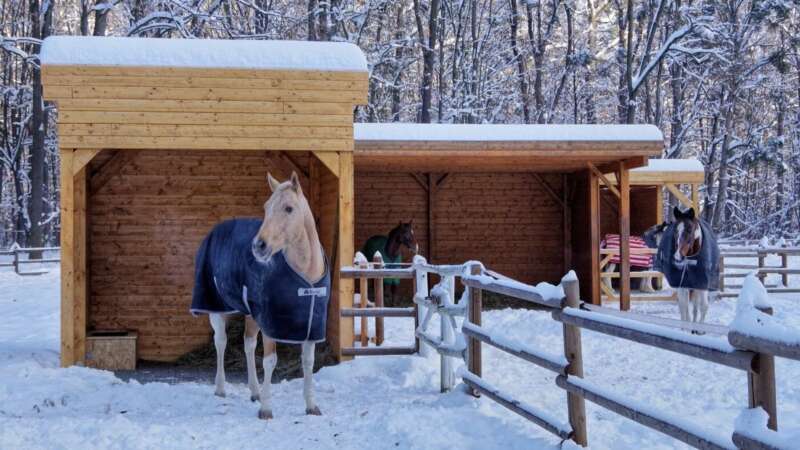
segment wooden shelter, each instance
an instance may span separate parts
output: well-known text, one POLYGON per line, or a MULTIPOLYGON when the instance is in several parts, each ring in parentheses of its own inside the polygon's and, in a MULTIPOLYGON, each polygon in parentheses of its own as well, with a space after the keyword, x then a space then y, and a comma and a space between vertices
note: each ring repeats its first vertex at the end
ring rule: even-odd
MULTIPOLYGON (((435 263, 459 263, 465 260, 480 260, 496 271, 523 281, 557 283, 566 271, 575 268, 581 280, 582 298, 600 303, 599 247, 601 236, 601 178, 610 173, 616 174, 614 188, 620 195, 615 199, 617 227, 626 236, 638 211, 631 211, 632 169, 645 166, 649 157, 661 155, 664 139, 657 127, 646 125, 479 125, 397 124, 355 124, 355 231, 357 248, 371 235, 386 233, 401 220, 413 219, 422 254, 435 263)), ((628 268, 623 264, 622 271, 624 308, 630 295, 628 268)), ((629 250, 622 246, 623 258, 629 250)))
MULTIPOLYGON (((135 330, 138 334, 138 358, 169 361, 209 341, 210 329, 206 320, 189 316, 195 252, 202 239, 215 223, 236 216, 263 216, 263 203, 268 196, 267 171, 284 178, 296 169, 318 222, 322 243, 331 261, 349 263, 353 256, 353 106, 366 103, 368 75, 365 57, 355 45, 339 43, 55 37, 44 40, 41 57, 45 98, 58 104, 61 165, 61 364, 85 363, 87 330, 135 330)), ((329 338, 334 350, 352 339, 352 324, 340 326, 339 309, 352 302, 352 280, 340 280, 335 270, 329 338)))
MULTIPOLYGON (((673 198, 675 204, 683 208, 694 208, 698 214, 701 210, 699 187, 704 182, 705 172, 703 164, 698 159, 651 159, 647 165, 630 171, 630 192, 631 214, 630 235, 641 236, 650 226, 664 222, 664 198, 673 198)), ((600 220, 601 224, 601 235, 619 234, 618 211, 615 190, 617 176, 613 173, 606 173, 602 178, 598 178, 601 194, 600 220)), ((620 276, 619 272, 605 271, 606 263, 619 252, 612 250, 601 250, 600 277, 616 279, 620 276)), ((633 300, 668 300, 675 299, 674 292, 650 294, 638 294, 633 296, 633 300)), ((620 298, 611 288, 609 283, 601 283, 602 300, 616 301, 620 298)), ((663 278, 662 274, 652 271, 634 272, 635 277, 652 277, 663 278)), ((655 252, 650 249, 643 249, 644 253, 655 252)))

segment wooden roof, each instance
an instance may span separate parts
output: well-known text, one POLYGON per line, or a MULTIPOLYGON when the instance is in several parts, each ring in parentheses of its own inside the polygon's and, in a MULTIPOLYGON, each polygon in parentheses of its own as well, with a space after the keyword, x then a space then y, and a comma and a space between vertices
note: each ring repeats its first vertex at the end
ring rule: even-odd
MULTIPOLYGON (((700 184, 704 183, 705 172, 703 164, 698 159, 651 159, 646 166, 640 167, 630 171, 630 181, 631 185, 647 186, 658 186, 668 184, 700 184)), ((613 172, 605 175, 610 182, 616 183, 616 178, 613 172)))
POLYGON ((355 124, 354 130, 355 146, 354 161, 357 169, 380 171, 439 171, 443 172, 528 171, 554 171, 567 172, 586 168, 588 161, 601 168, 610 168, 610 163, 624 160, 629 168, 643 166, 649 157, 661 155, 663 147, 663 136, 657 127, 646 125, 538 125, 394 124, 355 124))

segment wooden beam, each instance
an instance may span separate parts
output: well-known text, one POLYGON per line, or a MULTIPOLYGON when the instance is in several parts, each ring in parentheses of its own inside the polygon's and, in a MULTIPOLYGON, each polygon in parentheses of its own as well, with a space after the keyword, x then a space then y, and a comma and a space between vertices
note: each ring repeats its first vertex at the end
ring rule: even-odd
POLYGON ((700 212, 700 206, 699 185, 694 183, 691 186, 691 198, 693 207, 696 214, 699 218, 700 212))
POLYGON ((450 176, 450 173, 446 173, 439 177, 439 178, 436 182, 436 184, 437 188, 442 188, 450 176))
POLYGON ((75 335, 73 316, 75 302, 74 293, 74 256, 75 252, 74 243, 74 181, 72 173, 72 166, 74 153, 74 149, 61 149, 60 154, 60 207, 61 229, 60 233, 61 259, 61 321, 60 363, 62 367, 67 367, 72 365, 76 362, 74 345, 75 335))
POLYGON ((92 159, 103 150, 99 149, 76 149, 73 154, 72 169, 72 174, 76 175, 87 166, 92 159))
MULTIPOLYGON (((340 176, 340 168, 341 162, 340 153, 334 152, 328 152, 314 151, 313 153, 316 158, 329 170, 336 176, 340 176)), ((349 261, 353 258, 351 258, 346 261, 349 261)), ((349 165, 352 167, 352 164, 349 165)))
POLYGON ((676 185, 669 183, 664 185, 670 193, 676 197, 680 203, 684 205, 687 209, 693 207, 692 201, 681 191, 680 191, 676 185))
POLYGON ((618 177, 620 190, 619 205, 620 252, 620 280, 619 284, 620 310, 626 311, 630 309, 630 201, 630 194, 629 171, 623 163, 619 163, 618 177))
POLYGON ((656 223, 659 224, 663 223, 664 219, 663 215, 664 213, 663 196, 663 190, 659 187, 656 191, 656 223))
POLYGON ((559 194, 544 180, 540 174, 535 172, 531 172, 531 174, 536 181, 541 185, 554 201, 563 208, 566 208, 566 205, 559 194))
POLYGON ((410 173, 410 174, 417 182, 420 186, 421 188, 427 192, 429 188, 427 178, 423 177, 424 176, 418 173, 410 173))
POLYGON ((600 210, 600 192, 598 178, 594 171, 589 171, 589 192, 590 226, 591 276, 591 297, 590 301, 594 304, 601 304, 600 283, 600 210))
MULTIPOLYGON (((88 248, 87 197, 87 167, 85 166, 73 176, 73 219, 74 238, 73 295, 74 301, 72 313, 73 317, 73 354, 76 365, 85 363, 86 351, 87 315, 88 307, 88 248)), ((73 160, 73 168, 75 165, 75 160, 73 160)))
POLYGON ((90 190, 92 194, 99 192, 108 182, 121 172, 122 168, 135 159, 140 151, 126 150, 118 150, 115 154, 92 175, 90 181, 90 190))
POLYGON ((309 172, 303 168, 290 156, 289 157, 289 152, 281 151, 278 156, 285 161, 300 175, 307 179, 309 176, 309 172))
POLYGON ((434 249, 435 245, 435 214, 436 194, 438 186, 434 179, 434 174, 428 172, 427 177, 427 183, 428 187, 427 194, 427 232, 428 254, 428 262, 433 263, 435 259, 435 253, 434 249))
MULTIPOLYGON (((354 256, 354 176, 353 157, 351 152, 341 152, 338 156, 339 167, 334 173, 339 175, 338 220, 338 260, 337 275, 342 265, 351 262, 354 256)), ((338 284, 338 300, 331 305, 334 310, 333 317, 339 317, 341 309, 353 307, 354 283, 352 279, 340 278, 338 284)), ((353 318, 341 318, 340 323, 338 340, 331 343, 334 354, 342 361, 346 356, 342 351, 344 346, 353 341, 353 318)))
POLYGON ((568 174, 561 174, 562 184, 562 209, 563 241, 563 268, 562 272, 565 273, 572 269, 572 212, 570 207, 569 194, 570 188, 569 190, 568 174))
POLYGON ((603 182, 603 183, 615 196, 620 197, 620 193, 614 185, 608 179, 595 165, 590 162, 587 164, 590 169, 599 180, 603 182))

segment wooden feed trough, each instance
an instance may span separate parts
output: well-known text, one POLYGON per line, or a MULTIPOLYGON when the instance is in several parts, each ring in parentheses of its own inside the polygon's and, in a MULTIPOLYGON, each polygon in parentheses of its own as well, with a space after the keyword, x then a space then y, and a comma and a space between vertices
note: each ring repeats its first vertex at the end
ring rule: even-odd
MULTIPOLYGON (((45 98, 58 106, 61 167, 61 364, 65 366, 86 362, 87 331, 129 329, 137 332, 139 359, 170 361, 208 342, 211 334, 206 318, 193 318, 189 313, 196 248, 214 223, 237 216, 261 217, 268 192, 267 171, 283 179, 296 169, 318 222, 321 240, 331 262, 349 264, 353 257, 353 107, 366 103, 368 76, 365 58, 356 46, 339 43, 52 37, 44 41, 41 57, 45 98)), ((335 269, 328 338, 335 352, 352 339, 352 318, 339 320, 339 309, 352 302, 352 280, 340 280, 335 269)))

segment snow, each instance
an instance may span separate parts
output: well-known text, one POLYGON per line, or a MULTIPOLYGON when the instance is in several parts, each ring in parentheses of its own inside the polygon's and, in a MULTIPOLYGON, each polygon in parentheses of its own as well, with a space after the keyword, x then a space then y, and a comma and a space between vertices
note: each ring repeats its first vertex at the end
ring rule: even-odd
POLYGON ((406 123, 355 123, 354 128, 355 141, 453 141, 476 142, 528 142, 579 142, 583 141, 591 142, 626 141, 637 142, 651 141, 662 142, 664 137, 658 127, 651 125, 629 125, 607 124, 603 125, 509 124, 428 124, 406 123))
MULTIPOLYGON (((249 402, 249 392, 243 383, 229 382, 227 399, 213 396, 213 373, 203 382, 126 382, 109 372, 84 368, 58 369, 59 315, 59 271, 35 277, 19 277, 11 271, 0 270, 0 410, 0 448, 28 449, 51 448, 165 448, 247 448, 260 444, 279 449, 355 449, 360 448, 549 450, 578 448, 571 444, 560 447, 559 439, 485 397, 476 399, 465 394, 458 386, 451 393, 439 394, 439 356, 363 357, 340 365, 321 369, 315 376, 317 398, 324 415, 319 417, 304 416, 301 379, 273 384, 275 419, 267 423, 256 419, 257 405, 249 402)), ((655 410, 669 412, 727 437, 733 433, 735 419, 747 404, 746 377, 738 370, 585 330, 582 334, 584 369, 587 381, 636 402, 645 402, 655 410)), ((555 386, 553 373, 484 344, 483 355, 485 382, 563 422, 567 422, 564 391, 555 386)), ((504 342, 519 342, 528 347, 555 354, 563 352, 563 328, 548 312, 520 309, 484 311, 482 328, 504 342)), ((591 449, 687 449, 678 442, 589 402, 585 403, 591 449)), ((776 357, 779 425, 783 431, 797 433, 800 417, 800 363, 776 357)), ((796 329, 800 328, 799 294, 770 294, 776 320, 796 329)), ((386 318, 386 345, 407 345, 413 340, 414 318, 386 318)), ((707 321, 719 324, 730 323, 736 312, 734 301, 712 301, 707 321)), ((670 302, 633 303, 634 312, 678 318, 677 306, 670 302)))
POLYGON ((730 329, 744 335, 762 338, 795 346, 800 346, 800 328, 796 329, 781 324, 777 319, 759 310, 761 308, 768 306, 767 291, 755 275, 751 273, 745 279, 737 301, 736 316, 730 325, 730 329))
POLYGON ((701 162, 695 158, 688 158, 686 159, 649 159, 647 166, 639 167, 631 170, 635 172, 691 172, 704 173, 705 169, 701 162))
POLYGON ((40 55, 41 64, 49 65, 127 66, 252 69, 330 71, 367 71, 366 57, 356 45, 347 43, 269 40, 171 39, 113 37, 55 36, 44 39, 40 55))
POLYGON ((565 294, 563 288, 546 282, 541 282, 534 286, 527 284, 508 278, 498 278, 488 275, 476 275, 470 274, 464 271, 462 278, 480 283, 482 285, 486 286, 494 284, 500 286, 511 288, 531 293, 540 297, 544 300, 559 300, 564 298, 565 294))
POLYGON ((788 449, 795 448, 800 435, 797 429, 792 432, 786 432, 779 429, 778 433, 767 428, 768 414, 760 407, 754 408, 744 409, 736 419, 735 424, 735 431, 742 435, 767 444, 776 449, 788 449))

